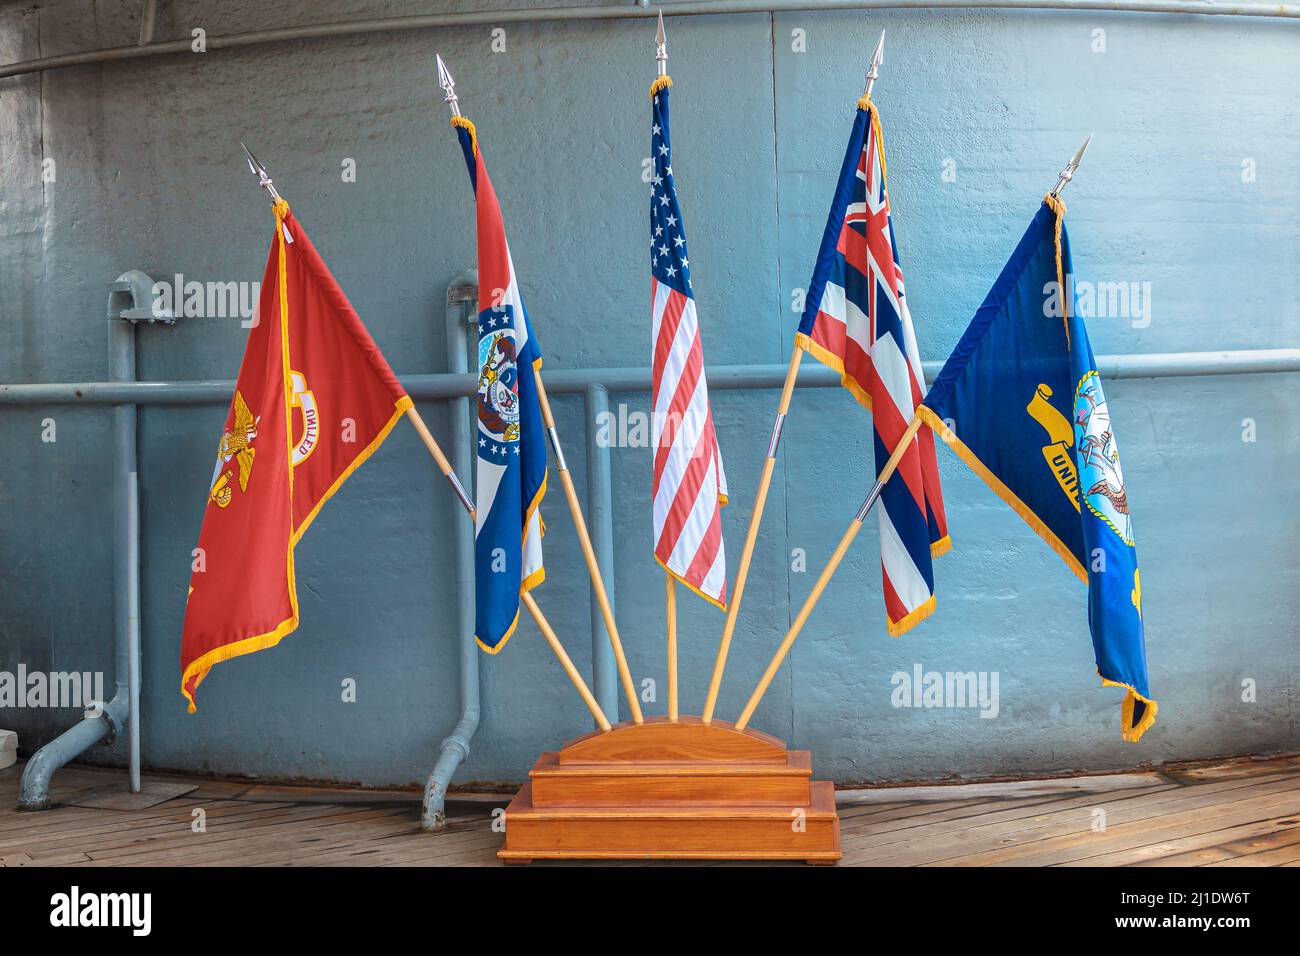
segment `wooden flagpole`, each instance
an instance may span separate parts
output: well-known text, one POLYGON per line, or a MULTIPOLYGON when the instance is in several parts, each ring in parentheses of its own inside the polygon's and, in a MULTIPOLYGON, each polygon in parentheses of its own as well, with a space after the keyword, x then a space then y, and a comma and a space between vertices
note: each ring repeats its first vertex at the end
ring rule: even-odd
POLYGON ((529 592, 523 592, 520 597, 521 602, 527 608, 572 682, 595 719, 602 732, 608 732, 612 729, 610 723, 552 629, 549 623, 529 592))
POLYGON ((666 592, 667 669, 668 673, 668 717, 670 722, 678 723, 679 715, 678 661, 677 648, 677 624, 675 580, 672 574, 665 570, 666 592))
POLYGON ((537 385, 539 402, 561 480, 592 584, 615 656, 622 684, 634 722, 640 725, 644 720, 628 664, 583 513, 558 437, 554 419, 539 369, 533 376, 537 385))
POLYGON ((728 606, 720 644, 716 657, 702 719, 705 724, 711 723, 738 615, 774 469, 776 455, 804 350, 796 344, 792 351, 754 503, 730 601, 728 606))
POLYGON ((865 519, 913 441, 922 421, 919 410, 917 411, 881 472, 878 479, 842 537, 751 696, 735 726, 738 731, 745 728, 823 592, 860 530, 865 519))
MULTIPOLYGON (((803 351, 796 343, 793 350, 768 450, 737 576, 735 590, 726 620, 703 717, 704 724, 711 722, 741 599, 774 465, 775 456, 786 414, 788 410, 803 351)), ((872 55, 865 79, 865 89, 862 99, 869 99, 883 61, 884 32, 883 30, 872 55)), ((826 581, 844 555, 840 553, 826 575, 826 581)), ((775 663, 777 667, 788 649, 788 643, 779 653, 775 663)), ((768 674, 758 693, 759 698, 773 676, 768 674)), ((819 589, 814 591, 813 604, 821 593, 819 589)), ((793 638, 788 635, 787 640, 792 644, 793 638)), ((851 528, 852 534, 856 536, 856 529, 851 528)), ((863 518, 871 506, 867 505, 863 518)), ((747 715, 752 712, 752 707, 747 710, 747 715)))
MULTIPOLYGON (((527 591, 520 595, 521 603, 527 608, 553 651, 602 731, 610 731, 611 725, 533 598, 527 591)), ((475 507, 443 452, 413 405, 406 413, 437 465, 452 487, 471 520, 476 520, 475 507)))
POLYGON ((411 422, 442 473, 472 520, 476 519, 476 511, 473 503, 454 471, 449 461, 432 435, 413 404, 406 412, 406 416, 411 422))

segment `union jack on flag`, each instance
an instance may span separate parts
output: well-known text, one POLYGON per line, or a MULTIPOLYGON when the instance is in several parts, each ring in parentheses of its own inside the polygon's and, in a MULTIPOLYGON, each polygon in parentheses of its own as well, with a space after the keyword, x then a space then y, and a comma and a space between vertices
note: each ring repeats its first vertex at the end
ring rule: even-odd
MULTIPOLYGON (((875 466, 881 470, 899 442, 924 394, 923 371, 905 295, 885 180, 885 163, 879 120, 873 103, 860 101, 795 343, 841 374, 841 383, 873 414, 875 466)), ((935 600, 931 558, 950 549, 932 431, 922 428, 883 492, 878 509, 884 596, 890 635, 902 634, 933 612, 935 600)))
POLYGON ((673 179, 669 126, 669 79, 664 76, 651 87, 653 168, 650 225, 652 292, 652 366, 653 528, 655 557, 671 575, 717 606, 725 608, 727 598, 725 555, 721 526, 721 507, 727 502, 727 486, 710 408, 701 339, 691 283, 685 233, 673 179))

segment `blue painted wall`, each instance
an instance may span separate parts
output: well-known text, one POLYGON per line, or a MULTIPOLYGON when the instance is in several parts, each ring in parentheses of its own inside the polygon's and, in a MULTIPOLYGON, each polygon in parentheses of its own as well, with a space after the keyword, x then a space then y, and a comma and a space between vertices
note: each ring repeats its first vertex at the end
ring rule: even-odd
MULTIPOLYGON (((917 332, 926 359, 945 357, 1064 161, 1088 131, 1097 135, 1083 171, 1067 193, 1076 267, 1083 279, 1152 283, 1150 324, 1100 317, 1090 327, 1098 354, 1295 346, 1300 338, 1299 116, 1300 36, 1294 23, 1225 18, 921 10, 698 17, 669 20, 676 177, 687 220, 708 362, 784 362, 795 323, 794 294, 807 280, 868 54, 881 28, 890 35, 877 97, 885 118, 891 192, 917 332)), ((445 369, 442 298, 447 282, 474 263, 471 195, 434 77, 435 48, 454 66, 463 109, 477 121, 549 368, 648 363, 644 183, 653 26, 596 22, 505 27, 505 52, 493 53, 488 26, 328 40, 79 68, 0 81, 0 381, 93 381, 106 377, 105 284, 127 269, 214 281, 259 280, 272 220, 238 153, 242 138, 264 159, 399 374, 445 369), (342 182, 344 159, 356 159, 357 182, 342 182), (42 183, 42 161, 53 159, 58 178, 42 183)), ((841 782, 1043 773, 1295 748, 1297 737, 1297 376, 1272 375, 1118 382, 1110 386, 1136 513, 1151 672, 1161 720, 1137 748, 1119 741, 1119 691, 1097 686, 1086 625, 1085 593, 1051 552, 954 457, 940 451, 955 551, 937 566, 940 612, 904 639, 885 636, 874 524, 863 533, 753 722, 814 752, 819 773, 841 782), (894 708, 890 675, 924 669, 1000 673, 1000 714, 894 708)), ((141 415, 146 762, 153 767, 389 785, 422 780, 458 713, 450 531, 459 517, 412 431, 403 426, 323 513, 297 553, 303 627, 277 649, 221 665, 204 685, 198 715, 185 715, 176 666, 189 562, 224 408, 147 408, 141 415), (357 680, 358 702, 342 703, 340 681, 357 680)), ((107 409, 0 407, 0 669, 112 670, 111 417, 107 409), (57 419, 57 443, 39 441, 45 417, 57 419)), ((868 485, 869 417, 837 389, 797 393, 719 711, 735 715, 868 485)), ((587 716, 535 630, 527 623, 503 655, 483 660, 484 721, 458 782, 521 781, 537 753, 589 728, 587 716)), ((663 682, 662 581, 650 559, 647 449, 614 449, 618 615, 636 676, 663 682)), ((5 4, 0 13, 0 60, 135 42, 138 2, 5 4)), ((162 38, 427 10, 428 4, 350 0, 275 5, 176 1, 163 4, 162 38)), ((233 378, 246 334, 235 319, 193 319, 139 333, 141 379, 233 378)), ((734 498, 724 525, 735 565, 777 395, 720 391, 713 401, 734 498)), ((590 667, 588 590, 577 542, 557 487, 545 506, 549 578, 538 597, 582 667, 590 667)), ((692 598, 681 609, 684 709, 699 711, 722 615, 692 598)), ((74 721, 69 711, 0 710, 28 751, 74 721)), ((579 492, 585 495, 582 405, 568 396, 556 402, 579 492)), ((612 395, 613 404, 645 412, 648 395, 612 395)), ((424 409, 438 435, 449 434, 444 409, 424 409)))

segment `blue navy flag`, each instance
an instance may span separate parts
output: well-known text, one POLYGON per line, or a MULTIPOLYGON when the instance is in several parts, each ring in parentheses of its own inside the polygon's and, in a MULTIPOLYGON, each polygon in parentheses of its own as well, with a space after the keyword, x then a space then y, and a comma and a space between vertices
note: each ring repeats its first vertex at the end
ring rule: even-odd
POLYGON ((473 124, 460 116, 453 118, 476 195, 479 284, 478 345, 479 358, 475 554, 476 606, 476 640, 484 650, 494 654, 504 646, 518 623, 520 594, 543 582, 545 575, 541 542, 543 527, 538 509, 545 493, 547 474, 545 434, 534 373, 542 364, 540 346, 530 327, 507 244, 502 215, 481 154, 473 124))
POLYGON ((1154 722, 1158 706, 1149 692, 1138 569, 1129 501, 1111 416, 1083 320, 1077 314, 1064 204, 1049 194, 918 410, 933 429, 1046 541, 1089 588, 1089 621, 1097 668, 1104 684, 1127 688, 1122 710, 1122 738, 1135 743, 1154 722))

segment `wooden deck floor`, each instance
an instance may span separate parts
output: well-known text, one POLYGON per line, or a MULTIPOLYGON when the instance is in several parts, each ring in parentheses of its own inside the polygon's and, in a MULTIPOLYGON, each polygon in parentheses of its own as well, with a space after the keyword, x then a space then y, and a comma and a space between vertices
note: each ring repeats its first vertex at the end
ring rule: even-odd
MULTIPOLYGON (((1300 756, 1147 773, 946 787, 844 791, 839 794, 845 866, 926 866, 1038 865, 1087 866, 1300 866, 1300 756)), ((68 805, 98 787, 125 785, 125 773, 68 767, 56 775, 54 797, 65 804, 44 813, 17 813, 14 808, 22 764, 0 771, 0 866, 288 865, 293 866, 494 866, 502 837, 491 829, 491 809, 502 804, 480 800, 450 804, 448 830, 437 835, 420 832, 418 795, 274 787, 196 779, 197 790, 146 810, 116 810, 68 805), (207 832, 195 833, 191 826, 201 808, 207 832)))

